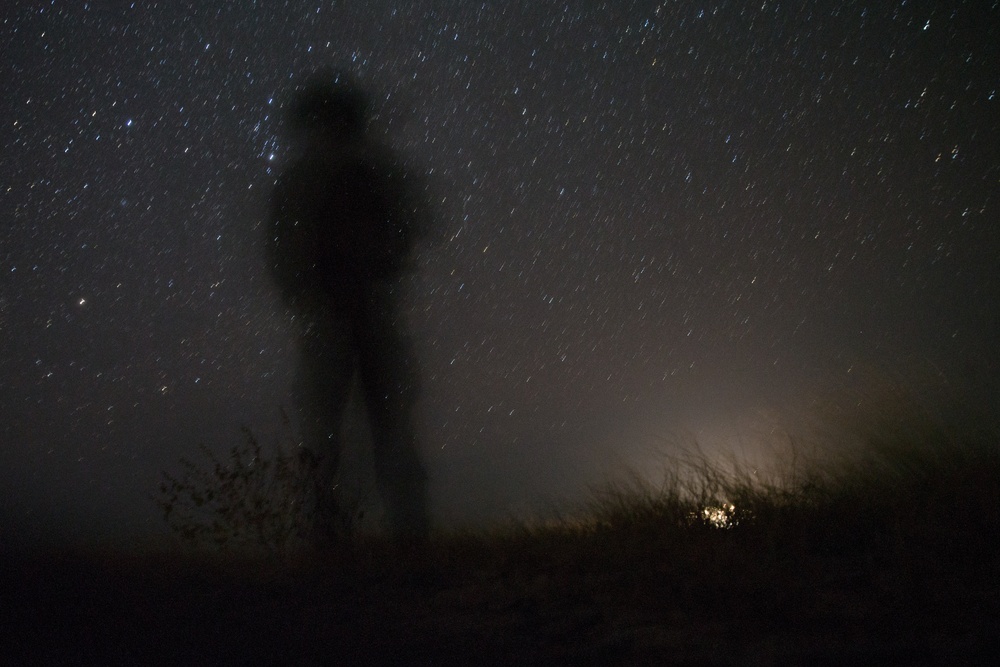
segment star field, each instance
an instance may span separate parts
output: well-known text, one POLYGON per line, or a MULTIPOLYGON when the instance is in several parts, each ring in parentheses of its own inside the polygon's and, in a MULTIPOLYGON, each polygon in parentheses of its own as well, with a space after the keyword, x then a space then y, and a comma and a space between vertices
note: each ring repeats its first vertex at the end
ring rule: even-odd
POLYGON ((378 99, 376 126, 425 180, 436 228, 418 251, 418 271, 406 281, 408 316, 422 365, 421 435, 439 517, 504 513, 540 495, 568 493, 615 462, 638 457, 642 438, 795 403, 809 392, 849 385, 864 370, 932 375, 953 383, 988 380, 997 370, 1000 155, 1000 7, 997 3, 557 2, 510 3, 394 2, 72 3, 19 3, 0 20, 5 88, 0 127, 0 285, 0 389, 4 522, 73 535, 137 534, 159 529, 147 494, 158 474, 201 441, 227 449, 244 423, 266 434, 279 430, 278 410, 288 406, 295 337, 266 272, 262 234, 271 189, 289 153, 281 122, 282 104, 297 81, 324 64, 351 67, 378 99))

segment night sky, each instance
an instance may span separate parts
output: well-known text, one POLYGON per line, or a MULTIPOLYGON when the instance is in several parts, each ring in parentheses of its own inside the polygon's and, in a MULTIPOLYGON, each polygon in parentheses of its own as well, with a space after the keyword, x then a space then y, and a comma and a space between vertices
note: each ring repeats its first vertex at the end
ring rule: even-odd
POLYGON ((368 85, 378 103, 374 125, 424 179, 435 229, 417 250, 418 271, 406 280, 407 312, 423 370, 419 429, 438 520, 449 523, 523 512, 550 498, 572 495, 620 465, 650 466, 650 445, 681 431, 705 437, 757 429, 760 415, 795 411, 819 396, 894 375, 977 389, 967 400, 994 402, 1000 319, 1000 2, 559 2, 481 3, 439 0, 340 2, 14 2, 0 18, 2 85, 0 139, 0 517, 5 535, 105 540, 164 531, 149 494, 180 456, 196 456, 199 441, 221 452, 240 441, 243 423, 269 441, 282 434, 280 409, 290 409, 296 335, 269 279, 263 242, 269 195, 289 155, 281 111, 295 84, 322 66, 347 67, 368 85))

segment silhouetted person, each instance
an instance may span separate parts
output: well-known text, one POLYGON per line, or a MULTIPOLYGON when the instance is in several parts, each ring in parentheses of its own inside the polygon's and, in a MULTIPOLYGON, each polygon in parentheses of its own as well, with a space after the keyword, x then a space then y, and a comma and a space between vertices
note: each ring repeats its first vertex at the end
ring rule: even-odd
POLYGON ((421 226, 421 209, 402 169, 389 151, 371 139, 368 132, 369 98, 348 74, 328 72, 312 77, 292 104, 288 123, 302 145, 300 155, 280 177, 274 193, 269 245, 274 278, 300 327, 300 367, 296 390, 307 448, 317 456, 314 537, 320 542, 333 537, 342 518, 335 487, 341 451, 341 427, 353 380, 356 376, 366 407, 372 435, 375 477, 395 535, 422 537, 427 529, 426 476, 418 455, 410 418, 417 391, 416 367, 397 307, 398 280, 405 271, 415 234, 421 226))

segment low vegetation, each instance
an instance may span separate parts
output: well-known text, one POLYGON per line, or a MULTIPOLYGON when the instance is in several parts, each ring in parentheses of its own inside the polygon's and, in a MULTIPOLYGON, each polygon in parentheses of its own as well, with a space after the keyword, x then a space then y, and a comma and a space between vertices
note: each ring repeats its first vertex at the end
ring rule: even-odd
MULTIPOLYGON (((876 419, 852 424, 851 444, 823 456, 798 454, 794 465, 768 474, 734 461, 719 462, 694 449, 666 461, 663 477, 654 482, 638 476, 595 490, 587 502, 561 516, 471 530, 440 531, 421 544, 398 544, 372 536, 348 534, 337 548, 319 554, 293 539, 305 524, 293 511, 303 483, 302 473, 279 451, 265 467, 260 447, 250 435, 228 465, 211 457, 208 471, 186 462, 182 477, 166 477, 160 502, 175 531, 191 543, 260 544, 268 554, 285 553, 283 608, 302 604, 303 590, 324 591, 318 600, 307 596, 322 618, 367 618, 389 637, 386 650, 424 650, 446 662, 487 648, 507 660, 533 660, 625 662, 670 656, 677 662, 758 664, 858 658, 897 660, 912 664, 989 656, 1000 631, 1000 441, 994 426, 975 419, 955 423, 885 410, 876 419), (191 508, 207 510, 195 521, 191 508)), ((359 648, 365 642, 354 619, 308 631, 296 650, 312 657, 316 632, 331 646, 359 648)), ((249 586, 245 567, 235 581, 249 586)))

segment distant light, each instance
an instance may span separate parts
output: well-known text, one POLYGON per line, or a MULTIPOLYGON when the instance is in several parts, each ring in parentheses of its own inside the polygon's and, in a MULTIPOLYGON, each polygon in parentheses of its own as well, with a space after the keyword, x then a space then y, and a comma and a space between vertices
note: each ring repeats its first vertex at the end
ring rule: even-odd
POLYGON ((708 506, 703 508, 699 516, 693 515, 692 519, 698 518, 712 527, 726 529, 731 528, 739 524, 736 514, 736 509, 734 505, 730 503, 723 503, 718 506, 708 506))

